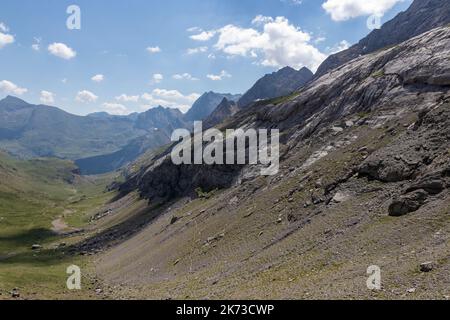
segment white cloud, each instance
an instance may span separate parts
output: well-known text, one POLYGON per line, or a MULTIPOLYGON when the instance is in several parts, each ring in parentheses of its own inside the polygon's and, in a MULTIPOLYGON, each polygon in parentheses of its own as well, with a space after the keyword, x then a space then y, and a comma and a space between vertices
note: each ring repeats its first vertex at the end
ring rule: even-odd
POLYGON ((322 6, 325 11, 332 16, 333 21, 345 21, 354 18, 362 16, 377 15, 382 16, 393 7, 398 3, 405 0, 327 0, 322 6))
POLYGON ((9 28, 2 22, 0 22, 0 30, 1 32, 5 32, 5 33, 9 32, 9 28))
POLYGON ((194 93, 188 95, 184 95, 176 90, 155 89, 150 93, 145 93, 140 97, 148 103, 149 107, 146 106, 146 108, 153 107, 160 105, 166 107, 172 108, 176 108, 183 112, 187 112, 192 105, 201 95, 194 93))
POLYGON ((192 76, 192 75, 188 73, 185 73, 181 74, 175 74, 171 77, 176 80, 183 80, 198 81, 199 79, 192 76))
POLYGON ((191 48, 187 50, 187 54, 191 55, 199 53, 207 52, 208 51, 208 47, 204 46, 203 47, 191 48))
POLYGON ((13 36, 9 34, 5 34, 1 32, 0 33, 0 49, 1 49, 7 45, 10 44, 14 43, 15 39, 14 36, 13 36))
POLYGON ((53 104, 55 102, 54 93, 48 91, 42 90, 40 96, 40 101, 44 104, 53 104))
POLYGON ((85 90, 79 91, 76 97, 76 101, 83 103, 91 103, 97 101, 98 97, 93 93, 89 91, 85 90))
POLYGON ((302 4, 302 0, 281 0, 281 2, 286 3, 297 6, 297 5, 301 5, 302 4))
POLYGON ((350 43, 348 41, 344 40, 334 46, 330 48, 327 48, 327 51, 331 54, 335 54, 342 51, 347 49, 350 47, 350 43))
POLYGON ((227 72, 228 71, 222 70, 219 75, 209 74, 208 73, 207 78, 213 81, 220 81, 224 79, 225 78, 230 78, 233 76, 227 72))
POLYGON ((213 30, 211 31, 204 31, 200 33, 195 35, 191 35, 190 37, 192 40, 199 41, 207 41, 214 37, 214 36, 216 33, 217 32, 213 30))
POLYGON ((105 111, 110 114, 115 115, 126 115, 130 113, 130 112, 124 105, 116 103, 103 103, 102 106, 104 110, 105 111))
POLYGON ((13 35, 9 34, 8 35, 9 29, 4 23, 0 23, 0 49, 1 49, 7 45, 10 44, 14 43, 15 39, 13 35))
POLYGON ((91 80, 98 83, 103 81, 105 77, 103 76, 105 75, 99 74, 96 75, 91 78, 91 80))
POLYGON ((151 54, 160 53, 161 51, 160 47, 158 46, 154 46, 156 47, 148 47, 146 50, 151 54))
POLYGON ((125 94, 121 94, 120 96, 115 97, 116 100, 122 102, 138 102, 139 98, 139 95, 131 96, 125 94))
POLYGON ((273 22, 273 18, 271 17, 260 15, 258 15, 252 20, 252 24, 258 25, 263 24, 270 23, 268 22, 273 22))
POLYGON ((8 94, 21 95, 27 92, 28 91, 26 88, 22 88, 11 82, 7 80, 3 80, 1 81, 0 82, 0 90, 8 94))
POLYGON ((326 37, 322 36, 320 36, 318 37, 314 40, 315 45, 316 44, 318 44, 323 42, 326 41, 326 37))
POLYGON ((53 55, 60 58, 67 60, 69 60, 75 57, 76 57, 77 53, 74 50, 63 43, 54 43, 48 46, 48 51, 53 55))
POLYGON ((164 78, 165 77, 161 74, 157 73, 158 74, 153 74, 152 79, 152 84, 157 84, 161 82, 164 78))
POLYGON ((218 30, 219 38, 214 48, 221 51, 230 56, 240 56, 258 59, 258 63, 265 66, 278 67, 288 66, 299 68, 305 66, 315 71, 326 56, 311 44, 312 38, 310 34, 293 25, 284 17, 278 17, 274 19, 269 17, 257 16, 252 23, 262 26, 262 31, 251 28, 243 28, 233 25, 228 25, 218 30))
POLYGON ((191 27, 187 29, 187 32, 202 32, 203 30, 201 28, 197 27, 191 27))

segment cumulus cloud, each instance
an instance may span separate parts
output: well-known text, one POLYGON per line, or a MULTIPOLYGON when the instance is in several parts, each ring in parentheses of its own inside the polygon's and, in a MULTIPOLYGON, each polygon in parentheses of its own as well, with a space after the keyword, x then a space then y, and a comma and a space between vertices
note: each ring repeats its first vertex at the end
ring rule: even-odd
POLYGON ((194 93, 188 95, 184 95, 180 92, 176 90, 155 89, 150 93, 144 93, 141 97, 148 105, 147 109, 151 107, 155 107, 160 105, 166 107, 179 109, 183 113, 187 112, 192 105, 201 95, 194 93))
POLYGON ((252 20, 252 24, 259 25, 269 23, 269 22, 273 22, 273 18, 271 17, 260 15, 258 15, 252 20))
POLYGON ((230 56, 238 56, 249 57, 257 60, 259 64, 272 67, 279 67, 288 66, 299 68, 305 66, 315 71, 323 60, 326 58, 326 55, 313 46, 311 35, 290 23, 288 19, 284 17, 279 17, 275 18, 262 16, 258 16, 251 22, 260 28, 256 29, 252 28, 243 28, 231 24, 223 27, 217 31, 219 36, 214 48, 230 56))
POLYGON ((96 75, 91 78, 91 80, 98 83, 103 81, 105 77, 103 76, 105 75, 99 74, 96 75))
POLYGON ((5 24, 0 22, 0 49, 1 49, 7 45, 14 43, 15 39, 13 35, 9 34, 8 35, 9 29, 5 24))
POLYGON ((114 98, 117 99, 115 100, 122 102, 138 102, 139 98, 139 96, 137 95, 130 95, 122 94, 114 98))
POLYGON ((161 82, 164 78, 165 77, 161 74, 157 73, 158 74, 153 74, 152 79, 152 84, 157 84, 161 82))
POLYGON ((213 81, 220 81, 224 79, 225 78, 230 78, 233 76, 227 72, 228 71, 222 70, 219 75, 209 74, 208 73, 207 78, 213 81))
POLYGON ((48 46, 48 51, 53 55, 60 58, 67 60, 69 60, 75 57, 76 57, 77 53, 74 50, 63 43, 53 43, 48 46))
POLYGON ((27 92, 28 90, 29 89, 19 87, 19 86, 10 81, 6 80, 2 80, 1 82, 0 80, 0 90, 7 94, 21 95, 27 92))
POLYGON ((53 104, 55 102, 54 93, 48 91, 42 90, 40 94, 40 101, 44 104, 53 104))
POLYGON ((187 50, 187 54, 191 55, 199 53, 203 53, 208 51, 208 47, 204 46, 195 48, 190 48, 187 50))
POLYGON ((105 111, 110 114, 115 115, 126 115, 130 113, 129 111, 124 105, 116 103, 103 103, 102 106, 104 111, 105 111))
POLYGON ((171 77, 176 80, 183 80, 198 81, 199 79, 192 76, 192 75, 188 73, 185 73, 181 74, 175 74, 171 77))
POLYGON ((98 97, 93 93, 89 91, 85 90, 79 91, 76 97, 76 101, 83 103, 91 103, 97 101, 98 97))
POLYGON ((216 33, 217 32, 213 30, 211 31, 202 31, 201 33, 193 35, 190 36, 191 39, 197 41, 207 41, 214 37, 214 36, 216 33))
POLYGON ((333 21, 345 21, 354 18, 362 16, 377 15, 382 16, 393 7, 398 3, 405 0, 327 0, 322 6, 325 11, 332 16, 333 21))
POLYGON ((151 54, 160 53, 161 51, 160 47, 158 46, 154 46, 156 47, 149 47, 146 49, 148 53, 149 52, 151 54))

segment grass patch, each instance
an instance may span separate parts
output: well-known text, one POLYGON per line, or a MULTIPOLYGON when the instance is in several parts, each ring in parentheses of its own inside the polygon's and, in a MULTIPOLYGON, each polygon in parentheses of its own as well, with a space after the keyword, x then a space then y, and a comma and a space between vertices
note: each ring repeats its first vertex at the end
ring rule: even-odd
POLYGON ((274 105, 278 105, 289 102, 290 101, 299 96, 299 92, 295 92, 289 95, 278 97, 270 99, 261 100, 255 103, 256 106, 261 106, 273 104, 274 105))
POLYGON ((382 70, 379 70, 375 72, 371 75, 371 77, 376 79, 381 78, 385 76, 385 74, 384 70, 380 69, 382 70))
POLYGON ((43 159, 24 161, 14 159, 0 152, 0 299, 10 297, 8 292, 15 288, 19 288, 22 297, 29 298, 48 298, 63 297, 70 298, 85 297, 88 291, 75 292, 66 290, 66 268, 73 264, 86 267, 88 262, 85 258, 69 255, 63 251, 53 249, 63 240, 61 236, 52 231, 52 221, 61 217, 72 227, 81 227, 85 225, 92 210, 106 203, 113 195, 104 191, 110 180, 109 176, 97 178, 78 178, 73 173, 75 167, 72 162, 53 159, 43 159), (30 248, 35 244, 40 244, 43 249, 34 251, 30 248))

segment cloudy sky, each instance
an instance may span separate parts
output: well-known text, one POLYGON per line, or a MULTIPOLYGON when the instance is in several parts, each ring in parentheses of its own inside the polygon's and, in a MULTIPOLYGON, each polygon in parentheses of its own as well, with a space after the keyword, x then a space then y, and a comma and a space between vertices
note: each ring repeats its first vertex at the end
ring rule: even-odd
POLYGON ((57 106, 69 112, 82 115, 98 111, 106 111, 113 114, 127 114, 136 111, 140 112, 158 105, 181 109, 184 113, 202 93, 210 90, 227 93, 243 93, 261 76, 288 65, 298 69, 305 66, 314 71, 329 54, 346 48, 370 32, 367 23, 369 17, 376 15, 384 22, 409 6, 413 0, 166 0, 132 0, 122 1, 96 0, 60 1, 48 0, 2 0, 0 4, 0 99, 9 94, 31 102, 57 106), (67 28, 68 7, 75 4, 81 9, 81 30, 67 28))

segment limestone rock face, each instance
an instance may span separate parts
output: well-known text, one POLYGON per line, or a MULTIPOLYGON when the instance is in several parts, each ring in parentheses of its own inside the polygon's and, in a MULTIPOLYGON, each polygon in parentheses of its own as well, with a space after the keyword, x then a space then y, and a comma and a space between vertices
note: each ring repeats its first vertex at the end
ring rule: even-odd
POLYGON ((250 89, 240 98, 238 103, 239 107, 244 108, 248 106, 253 102, 257 100, 270 99, 288 95, 300 88, 312 79, 313 74, 309 69, 305 68, 298 70, 289 67, 285 67, 274 73, 266 75, 257 81, 254 86, 250 89))
MULTIPOLYGON (((446 101, 450 100, 450 94, 445 75, 450 74, 450 27, 443 27, 428 32, 391 48, 361 57, 315 80, 298 91, 297 95, 277 104, 265 104, 251 106, 230 117, 223 129, 230 128, 280 129, 281 135, 281 158, 288 157, 296 144, 309 139, 313 142, 323 132, 333 132, 332 128, 339 127, 343 129, 332 133, 338 137, 356 126, 367 125, 375 129, 384 129, 388 136, 397 137, 365 158, 356 171, 360 176, 386 183, 393 183, 419 179, 432 169, 430 165, 441 152, 448 149, 450 140, 448 108, 446 101), (413 113, 420 115, 414 125, 407 129, 407 134, 398 134, 404 129, 397 126, 386 127, 386 122, 413 113), (380 116, 365 119, 362 114, 376 112, 380 116), (353 126, 345 125, 351 118, 353 126)), ((192 192, 199 187, 205 190, 227 187, 256 177, 248 166, 210 166, 206 165, 188 166, 176 166, 170 161, 170 149, 132 176, 122 189, 127 191, 137 187, 142 195, 149 198, 173 198, 192 192)), ((422 204, 424 195, 415 191, 422 190, 429 196, 442 191, 446 182, 440 178, 428 178, 411 187, 413 191, 393 207, 406 206, 408 212, 422 204)), ((333 146, 327 146, 325 141, 323 150, 317 150, 325 156, 338 146, 350 143, 351 137, 333 146)))
MULTIPOLYGON (((450 23, 450 10, 447 0, 415 0, 408 10, 399 14, 395 18, 383 25, 381 29, 375 30, 357 44, 348 49, 328 57, 319 68, 315 76, 317 78, 334 69, 356 58, 399 43, 437 27, 441 27, 450 23)), ((441 83, 438 75, 435 79, 437 83, 441 83)))

